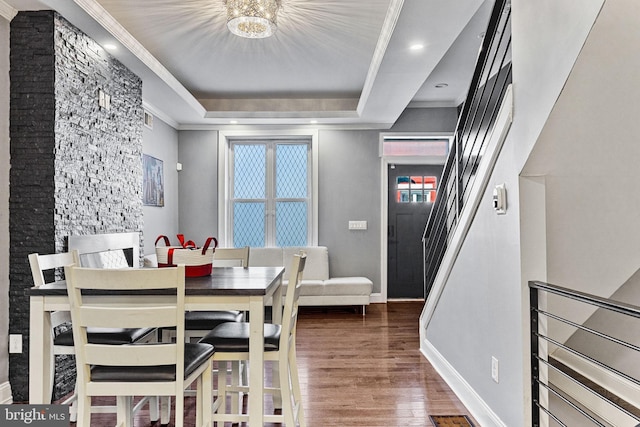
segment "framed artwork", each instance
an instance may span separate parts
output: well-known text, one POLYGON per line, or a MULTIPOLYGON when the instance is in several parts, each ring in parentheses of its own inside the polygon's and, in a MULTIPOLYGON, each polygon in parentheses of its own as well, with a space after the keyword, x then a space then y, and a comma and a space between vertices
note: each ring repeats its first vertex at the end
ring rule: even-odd
POLYGON ((164 207, 164 190, 163 167, 163 161, 143 153, 143 205, 150 206, 155 206, 164 207))

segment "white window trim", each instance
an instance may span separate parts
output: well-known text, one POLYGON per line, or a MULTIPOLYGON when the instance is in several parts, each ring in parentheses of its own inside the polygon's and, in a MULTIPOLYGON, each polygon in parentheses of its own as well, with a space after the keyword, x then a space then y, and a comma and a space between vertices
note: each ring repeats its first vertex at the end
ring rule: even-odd
POLYGON ((309 138, 311 142, 312 171, 311 224, 311 240, 307 245, 312 246, 318 245, 318 137, 318 130, 295 130, 266 131, 254 130, 218 131, 218 204, 219 208, 218 223, 218 236, 219 244, 224 247, 229 247, 233 245, 228 232, 228 228, 231 220, 230 215, 231 209, 230 202, 229 173, 230 175, 229 143, 230 139, 280 139, 309 138))

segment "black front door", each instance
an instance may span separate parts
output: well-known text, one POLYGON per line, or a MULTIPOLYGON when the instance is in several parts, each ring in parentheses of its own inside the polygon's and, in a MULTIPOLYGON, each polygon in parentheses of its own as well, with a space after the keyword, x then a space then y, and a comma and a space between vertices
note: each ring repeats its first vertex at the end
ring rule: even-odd
POLYGON ((387 288, 388 298, 424 298, 424 285, 422 237, 436 194, 442 170, 442 165, 390 165, 388 171, 388 267, 387 288))

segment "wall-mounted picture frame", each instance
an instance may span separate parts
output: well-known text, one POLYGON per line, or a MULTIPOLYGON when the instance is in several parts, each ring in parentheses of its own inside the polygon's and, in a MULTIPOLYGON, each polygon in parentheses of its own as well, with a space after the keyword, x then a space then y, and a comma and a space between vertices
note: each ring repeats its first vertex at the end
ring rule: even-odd
POLYGON ((164 207, 164 186, 163 165, 163 161, 154 157, 144 154, 143 155, 143 205, 148 206, 153 206, 164 207))

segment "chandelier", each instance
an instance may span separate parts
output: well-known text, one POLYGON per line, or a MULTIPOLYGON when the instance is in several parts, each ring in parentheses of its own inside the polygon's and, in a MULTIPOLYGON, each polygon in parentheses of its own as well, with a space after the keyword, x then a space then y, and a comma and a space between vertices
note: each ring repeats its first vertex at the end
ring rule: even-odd
POLYGON ((227 20, 227 26, 230 31, 237 36, 248 38, 265 38, 274 34, 277 28, 277 12, 280 5, 280 0, 226 0, 227 20))

